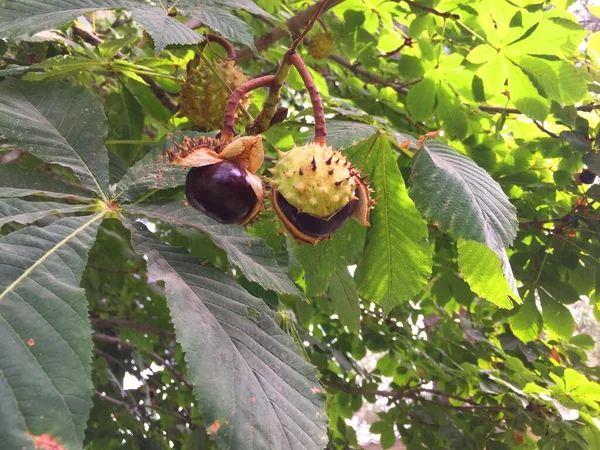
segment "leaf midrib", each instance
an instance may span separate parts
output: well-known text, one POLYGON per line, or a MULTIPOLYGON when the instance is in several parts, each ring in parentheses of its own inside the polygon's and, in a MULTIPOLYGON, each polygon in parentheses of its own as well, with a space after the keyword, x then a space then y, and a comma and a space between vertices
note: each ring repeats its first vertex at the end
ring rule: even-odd
MULTIPOLYGON (((77 157, 86 169, 89 174, 96 185, 100 194, 103 199, 107 199, 106 195, 104 191, 97 180, 95 175, 86 162, 82 158, 79 154, 67 139, 67 137, 63 136, 53 124, 48 120, 46 116, 42 114, 40 110, 19 90, 22 98, 28 104, 38 113, 39 117, 42 117, 47 124, 52 128, 63 138, 65 143, 73 150, 73 154, 77 156, 77 157)), ((63 121, 66 116, 67 115, 63 116, 63 121)), ((68 108, 64 111, 66 111, 70 108, 68 108)))
POLYGON ((45 253, 44 255, 28 268, 7 287, 4 291, 0 293, 0 301, 16 288, 16 287, 21 281, 25 279, 49 257, 53 255, 61 247, 97 220, 101 218, 105 215, 106 211, 101 211, 90 219, 61 240, 45 253))

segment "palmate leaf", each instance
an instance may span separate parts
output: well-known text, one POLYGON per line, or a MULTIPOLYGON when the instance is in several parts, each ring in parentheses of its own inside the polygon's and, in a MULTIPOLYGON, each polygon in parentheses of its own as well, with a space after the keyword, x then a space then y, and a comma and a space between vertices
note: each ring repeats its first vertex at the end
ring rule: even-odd
POLYGON ((102 197, 106 197, 109 182, 108 165, 108 154, 103 142, 107 132, 107 125, 101 101, 85 88, 58 82, 33 83, 14 80, 6 80, 0 84, 0 133, 6 137, 8 142, 21 148, 48 163, 58 164, 70 168, 86 187, 102 197))
POLYGON ((471 240, 483 243, 496 251, 511 245, 517 233, 517 225, 516 210, 495 180, 471 160, 439 141, 429 141, 417 154, 410 178, 411 184, 410 195, 419 209, 427 218, 436 222, 441 229, 457 239, 471 240))
POLYGON ((153 39, 156 53, 160 53, 167 45, 178 44, 193 44, 202 42, 205 38, 181 22, 169 16, 169 12, 163 8, 147 5, 137 5, 131 4, 130 8, 132 12, 133 19, 141 25, 150 35, 153 39))
POLYGON ((79 287, 82 274, 86 264, 87 253, 93 244, 103 213, 92 216, 61 219, 44 228, 30 227, 12 233, 0 239, 0 340, 0 412, 0 447, 4 449, 20 449, 33 450, 40 447, 33 444, 36 437, 43 436, 46 441, 58 443, 54 448, 81 449, 88 415, 92 404, 91 397, 92 391, 91 368, 92 346, 85 290, 79 287))
POLYGON ((6 199, 0 199, 0 226, 12 222, 23 224, 28 224, 53 214, 64 214, 76 212, 89 209, 92 205, 72 205, 64 203, 52 202, 32 202, 16 198, 10 198, 6 199))
POLYGON ((418 294, 425 285, 431 273, 432 267, 432 256, 428 238, 428 228, 409 196, 395 158, 391 150, 391 137, 377 135, 361 144, 345 151, 352 161, 365 173, 371 176, 377 204, 371 215, 371 226, 368 230, 364 253, 360 259, 356 275, 358 290, 362 297, 380 304, 387 311, 418 294))
POLYGON ((172 225, 198 229, 205 233, 214 243, 226 252, 231 263, 240 268, 246 277, 251 281, 258 283, 267 289, 282 293, 286 293, 301 296, 300 292, 289 278, 286 273, 278 264, 271 249, 267 246, 264 240, 251 236, 238 225, 224 225, 199 212, 190 206, 185 206, 181 200, 161 205, 144 204, 125 206, 127 211, 163 221, 172 225))
MULTIPOLYGON (((133 19, 143 27, 154 40, 156 53, 160 53, 169 44, 193 44, 201 42, 205 39, 182 22, 169 16, 169 11, 161 7, 151 5, 141 0, 26 0, 0 0, 0 37, 23 38, 30 36, 36 32, 56 27, 72 21, 81 15, 95 10, 106 9, 127 8, 131 10, 133 19)), ((246 23, 228 11, 234 9, 244 9, 252 13, 268 17, 272 17, 250 0, 238 1, 215 1, 189 0, 177 3, 177 9, 185 15, 190 15, 199 19, 205 24, 231 41, 243 43, 255 51, 252 30, 246 23)))
POLYGON ((314 367, 304 360, 291 338, 276 325, 272 311, 260 300, 247 293, 235 281, 216 269, 200 265, 197 260, 184 250, 171 247, 159 241, 139 224, 130 225, 134 250, 147 256, 149 276, 165 281, 167 299, 179 341, 185 351, 189 377, 201 409, 204 425, 212 431, 212 436, 221 448, 290 449, 321 449, 327 444, 324 404, 314 367))
POLYGON ((24 2, 20 0, 5 0, 0 3, 0 37, 24 38, 40 31, 60 26, 75 19, 85 13, 101 9, 124 8, 130 8, 134 19, 148 32, 155 42, 155 48, 157 52, 161 52, 167 44, 191 44, 201 42, 203 37, 182 23, 168 16, 168 12, 162 8, 150 5, 140 0, 28 0, 24 2))
POLYGON ((60 182, 47 177, 39 173, 22 168, 15 164, 0 165, 0 198, 13 197, 21 197, 38 194, 60 198, 68 198, 70 197, 90 200, 82 193, 75 193, 73 188, 66 185, 60 182))
POLYGON ((119 0, 5 0, 0 0, 0 37, 20 38, 29 36, 37 32, 59 26, 71 21, 84 14, 95 10, 124 7, 125 1, 119 0))

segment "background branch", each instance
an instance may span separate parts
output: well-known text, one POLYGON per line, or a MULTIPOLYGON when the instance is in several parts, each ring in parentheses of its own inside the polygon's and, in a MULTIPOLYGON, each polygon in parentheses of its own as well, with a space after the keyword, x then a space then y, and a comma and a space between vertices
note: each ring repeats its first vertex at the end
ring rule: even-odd
MULTIPOLYGON (((321 7, 326 11, 334 7, 343 2, 343 0, 327 0, 324 6, 318 3, 297 14, 286 21, 286 25, 293 32, 300 29, 310 21, 321 7)), ((281 27, 274 27, 273 29, 255 40, 255 47, 259 52, 267 48, 274 43, 287 36, 289 36, 289 32, 281 27)), ((252 52, 249 48, 245 48, 237 52, 237 57, 236 61, 239 63, 254 56, 252 52)))
MULTIPOLYGON (((166 108, 173 114, 177 112, 178 106, 174 101, 166 90, 165 90, 148 75, 140 74, 139 76, 146 82, 151 90, 161 103, 166 108)), ((78 36, 86 42, 94 46, 97 46, 104 42, 101 38, 78 27, 73 24, 72 28, 74 35, 78 36)), ((123 53, 117 52, 114 57, 120 59, 125 59, 126 57, 123 53)))

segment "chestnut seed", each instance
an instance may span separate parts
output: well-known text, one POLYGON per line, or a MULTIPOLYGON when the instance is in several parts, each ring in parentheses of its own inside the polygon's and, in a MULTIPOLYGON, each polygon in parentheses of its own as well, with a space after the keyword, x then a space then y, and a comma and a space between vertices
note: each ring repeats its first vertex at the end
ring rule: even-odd
POLYGON ((581 173, 579 173, 579 179, 582 184, 592 184, 595 180, 596 176, 597 175, 588 169, 583 169, 581 173))
POLYGON ((237 164, 228 161, 224 161, 211 165, 192 168, 187 174, 185 186, 185 195, 190 205, 214 219, 222 223, 227 224, 242 222, 250 214, 258 199, 247 178, 246 171, 237 164))
POLYGON ((309 236, 317 238, 329 236, 339 229, 348 221, 358 204, 358 200, 352 200, 327 220, 319 218, 307 213, 299 212, 297 208, 292 205, 277 191, 277 203, 281 211, 298 230, 309 236))

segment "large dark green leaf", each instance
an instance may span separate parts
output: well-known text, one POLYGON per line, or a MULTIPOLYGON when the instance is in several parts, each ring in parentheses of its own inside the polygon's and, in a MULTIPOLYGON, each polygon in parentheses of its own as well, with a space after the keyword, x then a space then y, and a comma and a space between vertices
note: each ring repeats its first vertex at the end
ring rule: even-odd
POLYGON ((428 236, 428 227, 408 194, 395 157, 392 152, 390 138, 378 135, 355 147, 346 150, 347 154, 356 165, 371 177, 377 203, 371 214, 371 226, 367 232, 367 239, 364 252, 359 264, 356 276, 359 293, 365 298, 380 304, 387 311, 418 294, 425 285, 431 273, 432 257, 428 236))
POLYGON ((271 15, 257 5, 251 0, 181 0, 180 4, 183 8, 199 6, 207 6, 218 7, 231 10, 243 9, 250 13, 272 19, 276 19, 271 15))
POLYGON ((0 37, 14 37, 19 38, 29 36, 36 32, 56 27, 71 21, 88 12, 101 9, 122 7, 127 2, 118 0, 3 0, 0 3, 0 37))
POLYGON ((75 197, 86 198, 85 194, 77 191, 63 183, 44 176, 40 173, 31 171, 14 164, 7 164, 5 165, 0 165, 0 198, 11 197, 22 197, 37 194, 41 194, 53 197, 75 197))
POLYGON ((166 150, 171 144, 172 140, 166 140, 155 147, 145 156, 127 171, 116 187, 115 194, 120 198, 124 200, 134 200, 147 191, 154 189, 164 189, 176 187, 184 184, 186 175, 190 168, 176 165, 169 165, 166 150))
POLYGON ((0 199, 0 226, 10 222, 14 222, 22 224, 28 224, 53 214, 64 214, 76 212, 89 209, 92 205, 72 205, 64 203, 52 202, 32 202, 16 198, 9 198, 7 199, 0 199))
POLYGON ((360 322, 361 314, 358 296, 355 283, 353 278, 350 274, 347 267, 339 267, 331 279, 329 287, 331 299, 334 305, 335 312, 339 315, 340 320, 351 332, 358 333, 360 329, 360 322))
POLYGON ((33 83, 14 80, 6 80, 0 84, 0 132, 12 143, 48 163, 59 164, 69 168, 77 175, 83 185, 103 197, 107 196, 109 183, 108 164, 108 155, 104 143, 107 132, 107 125, 101 101, 85 88, 58 82, 33 83))
POLYGON ((262 239, 251 236, 238 225, 227 225, 219 223, 189 206, 185 206, 181 200, 161 205, 143 204, 126 207, 129 212, 140 214, 163 221, 172 225, 198 229, 207 234, 216 245, 225 250, 232 264, 240 268, 248 279, 276 292, 292 294, 300 296, 300 292, 289 278, 284 270, 277 264, 273 252, 262 239))
POLYGON ((189 373, 188 378, 193 385, 205 426, 213 431, 212 436, 222 448, 291 449, 321 449, 327 445, 326 420, 323 400, 314 367, 304 360, 291 338, 276 325, 273 314, 263 301, 250 295, 232 279, 215 269, 202 265, 186 251, 163 244, 137 224, 132 229, 132 239, 135 250, 147 256, 149 276, 165 281, 167 298, 179 341, 184 349, 189 373))
POLYGON ((187 12, 193 17, 201 21, 207 26, 213 30, 221 34, 228 40, 241 43, 251 48, 256 54, 256 49, 254 45, 254 38, 250 26, 227 10, 217 6, 203 6, 190 9, 187 12))
POLYGON ((332 238, 319 242, 316 246, 304 245, 299 245, 294 248, 294 253, 298 260, 304 268, 307 296, 312 297, 323 295, 327 289, 329 281, 339 267, 354 264, 363 249, 367 229, 351 219, 341 230, 333 234, 332 238))
POLYGON ((131 5, 133 19, 139 23, 150 35, 154 41, 155 49, 155 53, 160 53, 166 46, 174 44, 192 44, 202 42, 204 38, 181 22, 169 16, 168 11, 162 8, 146 5, 131 5))
POLYGON ((103 213, 92 216, 62 219, 44 228, 31 227, 12 233, 0 240, 0 343, 0 442, 3 449, 36 449, 33 439, 46 434, 46 441, 53 440, 61 445, 51 448, 81 449, 88 415, 92 404, 91 397, 92 392, 91 369, 92 347, 86 297, 83 289, 79 287, 82 274, 86 264, 87 253, 93 244, 103 213))
POLYGON ((517 232, 516 210, 495 180, 471 160, 439 141, 428 141, 427 145, 419 151, 412 169, 410 194, 420 211, 428 218, 436 222, 443 231, 447 232, 457 239, 471 240, 483 243, 494 249, 501 249, 512 244, 517 232))

